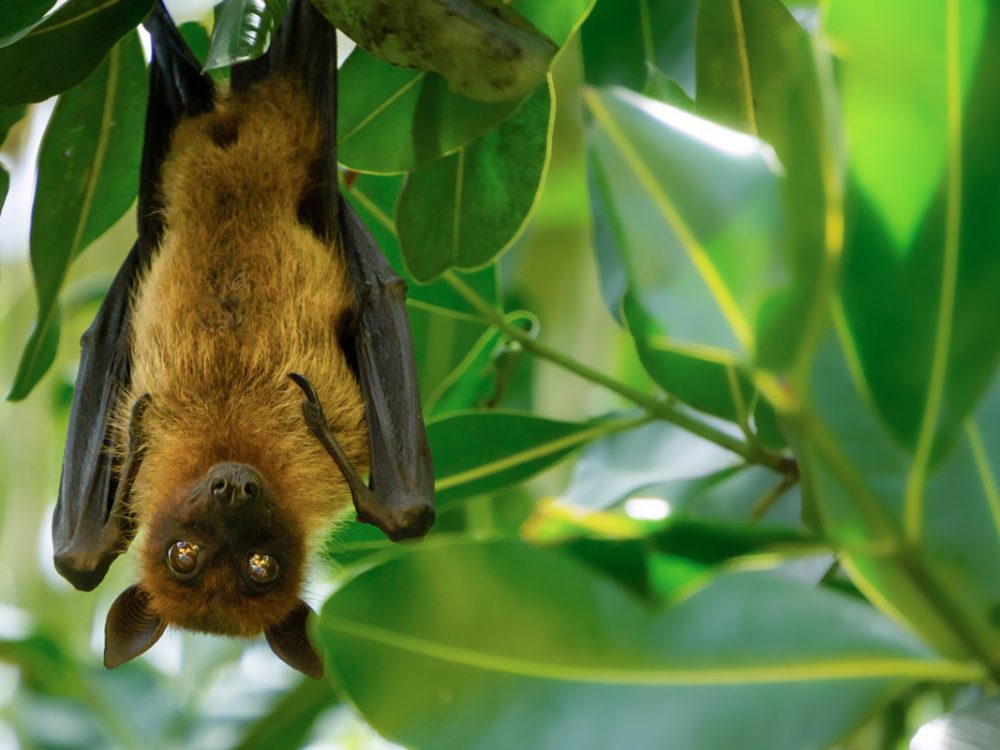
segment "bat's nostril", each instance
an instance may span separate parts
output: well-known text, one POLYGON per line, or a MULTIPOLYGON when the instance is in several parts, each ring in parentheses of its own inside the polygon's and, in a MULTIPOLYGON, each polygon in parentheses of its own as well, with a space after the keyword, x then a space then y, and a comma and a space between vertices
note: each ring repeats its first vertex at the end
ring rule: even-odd
POLYGON ((242 488, 243 492, 247 499, 253 499, 259 494, 259 486, 254 480, 249 480, 244 483, 242 488))
POLYGON ((210 486, 211 491, 217 499, 223 500, 228 486, 226 480, 220 477, 213 480, 210 486))

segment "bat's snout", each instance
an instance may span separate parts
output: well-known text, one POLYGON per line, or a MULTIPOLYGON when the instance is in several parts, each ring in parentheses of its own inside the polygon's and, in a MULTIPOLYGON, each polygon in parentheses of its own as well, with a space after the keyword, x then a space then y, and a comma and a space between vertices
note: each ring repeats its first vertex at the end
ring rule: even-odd
POLYGON ((232 509, 236 509, 259 500, 264 496, 264 482, 259 473, 252 467, 248 465, 235 463, 220 463, 212 467, 208 473, 208 486, 212 497, 223 506, 232 509))

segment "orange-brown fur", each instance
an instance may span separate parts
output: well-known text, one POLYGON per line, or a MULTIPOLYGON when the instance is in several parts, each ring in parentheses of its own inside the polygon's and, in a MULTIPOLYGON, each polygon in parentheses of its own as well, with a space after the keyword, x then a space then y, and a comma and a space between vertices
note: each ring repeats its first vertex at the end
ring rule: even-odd
MULTIPOLYGON (((309 166, 319 157, 320 125, 305 95, 295 83, 275 75, 247 93, 221 96, 213 112, 180 122, 163 168, 164 239, 138 292, 133 321, 133 381, 115 422, 125 425, 130 404, 145 392, 153 396, 142 423, 148 448, 133 490, 132 510, 141 527, 171 510, 214 463, 228 461, 250 464, 261 473, 281 515, 288 520, 304 551, 336 520, 351 498, 339 469, 307 428, 301 412, 302 392, 287 378, 290 372, 302 372, 314 385, 336 437, 362 474, 367 471, 368 459, 362 398, 338 341, 338 328, 349 316, 351 295, 340 251, 326 244, 296 218, 298 202, 309 186, 309 166)), ((241 601, 218 576, 207 576, 198 594, 175 584, 165 572, 164 550, 144 542, 140 553, 143 581, 153 608, 168 623, 248 636, 278 621, 295 604, 302 570, 294 571, 275 595, 241 601)))

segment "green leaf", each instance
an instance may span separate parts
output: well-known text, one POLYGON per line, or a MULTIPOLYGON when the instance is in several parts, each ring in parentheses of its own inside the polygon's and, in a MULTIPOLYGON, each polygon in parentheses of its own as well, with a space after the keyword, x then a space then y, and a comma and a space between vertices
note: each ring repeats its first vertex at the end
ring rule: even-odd
POLYGON ((419 381, 422 403, 431 397, 461 364, 489 328, 488 324, 476 318, 409 303, 407 307, 419 376, 419 381))
MULTIPOLYGON (((347 167, 366 172, 387 173, 412 171, 440 157, 454 152, 484 134, 522 104, 525 98, 490 103, 471 100, 450 91, 444 79, 437 74, 397 68, 360 49, 356 49, 341 68, 338 92, 338 160, 347 167)), ((508 5, 559 45, 564 44, 589 12, 594 0, 518 0, 508 5)))
POLYGON ((366 718, 384 736, 415 747, 510 748, 530 737, 533 748, 677 747, 692 750, 738 747, 750 750, 797 750, 828 745, 852 728, 900 685, 920 679, 968 680, 979 672, 975 667, 943 661, 866 606, 835 593, 761 575, 723 575, 705 589, 665 612, 653 612, 607 579, 556 550, 537 550, 516 542, 425 545, 362 574, 336 592, 323 607, 318 632, 335 680, 366 718))
POLYGON ((128 210, 137 192, 147 85, 145 63, 137 33, 133 33, 121 41, 86 81, 60 98, 41 145, 31 231, 31 259, 38 302, 37 322, 22 357, 8 399, 19 400, 26 396, 53 362, 58 336, 58 312, 57 299, 72 260, 128 210))
POLYGON ((78 85, 92 73, 114 44, 144 18, 152 6, 152 0, 70 0, 15 43, 0 49, 0 70, 4 71, 4 84, 0 89, 0 107, 42 100, 78 85))
POLYGON ((54 4, 56 0, 15 0, 4 3, 3 11, 0 15, 0 47, 8 46, 22 37, 39 24, 44 16, 54 4))
POLYGON ((594 118, 589 147, 591 178, 603 197, 616 244, 623 251, 629 287, 637 301, 676 346, 711 354, 715 360, 732 362, 756 352, 755 321, 782 284, 783 212, 779 194, 780 181, 770 148, 753 138, 724 129, 672 107, 621 89, 587 91, 584 98, 594 118))
MULTIPOLYGON (((480 407, 493 408, 495 404, 490 403, 502 388, 504 374, 499 367, 503 357, 509 350, 510 338, 496 327, 491 327, 479 340, 463 360, 424 402, 425 411, 432 416, 440 416, 449 412, 461 411, 480 407)), ((538 320, 528 312, 515 312, 506 316, 507 323, 536 334, 538 326, 538 320)))
POLYGON ((682 90, 693 91, 695 80, 695 23, 697 0, 618 0, 614 2, 599 2, 581 29, 581 35, 586 82, 598 86, 620 85, 649 96, 648 86, 665 76, 680 83, 682 90))
POLYGON ((20 121, 24 116, 27 110, 26 106, 22 105, 0 109, 0 145, 2 145, 12 127, 20 121))
POLYGON ((992 249, 1000 239, 1000 221, 989 207, 1000 201, 1000 176, 992 166, 1000 157, 1000 144, 994 136, 1000 120, 1000 9, 989 3, 958 4, 933 0, 907 24, 884 25, 912 7, 901 0, 864 4, 836 0, 829 5, 825 32, 844 55, 839 77, 846 141, 851 144, 845 202, 845 241, 841 287, 846 315, 862 371, 881 415, 897 439, 915 458, 911 481, 916 486, 961 431, 963 421, 983 395, 1000 356, 1000 308, 991 302, 1000 286, 1000 258, 992 249))
POLYGON ((786 262, 796 282, 789 294, 773 301, 773 305, 759 321, 758 364, 773 369, 791 367, 796 356, 803 356, 803 337, 813 339, 826 319, 826 297, 818 288, 826 244, 826 196, 822 171, 827 135, 811 38, 779 0, 740 1, 706 0, 700 4, 698 16, 698 47, 697 114, 763 139, 773 147, 784 168, 783 192, 790 240, 786 262))
MULTIPOLYGON (((396 207, 403 184, 403 176, 384 176, 353 174, 346 181, 345 195, 368 227, 393 268, 407 283, 407 298, 408 304, 447 314, 456 313, 478 317, 478 312, 445 279, 427 284, 420 284, 413 279, 400 252, 394 217, 396 207)), ((460 278, 491 304, 497 304, 499 299, 499 283, 496 265, 490 265, 473 272, 459 274, 460 278)))
POLYGON ((268 750, 275 747, 302 747, 321 713, 338 703, 337 695, 327 682, 307 679, 300 682, 278 698, 266 713, 261 716, 246 730, 237 743, 231 746, 235 750, 268 750))
POLYGON ((611 420, 588 423, 575 423, 550 420, 529 414, 486 410, 446 415, 427 422, 427 433, 435 463, 437 500, 440 507, 463 498, 507 487, 534 475, 557 462, 574 450, 589 442, 605 435, 635 427, 644 420, 611 420))
POLYGON ((473 101, 450 91, 443 78, 435 74, 393 67, 361 49, 356 49, 340 70, 338 91, 338 160, 347 167, 361 171, 385 173, 411 171, 445 154, 451 153, 479 137, 517 108, 523 99, 490 103, 473 101))
POLYGON ((317 6, 332 24, 352 38, 358 45, 393 65, 437 72, 447 79, 450 90, 473 99, 489 102, 520 98, 530 92, 544 79, 557 47, 504 3, 477 3, 472 0, 412 0, 408 3, 379 5, 353 0, 317 0, 317 6))
POLYGON ((729 452, 675 426, 661 422, 652 422, 627 432, 605 436, 586 447, 576 462, 571 482, 561 497, 563 501, 581 508, 600 509, 610 507, 643 488, 666 482, 702 477, 732 466, 740 460, 729 452))
POLYGON ((526 225, 536 203, 548 164, 554 110, 550 83, 531 95, 520 109, 505 120, 496 128, 456 153, 428 164, 410 175, 399 199, 397 221, 401 249, 411 273, 419 281, 430 281, 451 267, 470 269, 485 265, 513 244, 526 225))
POLYGON ((1000 745, 1000 698, 994 698, 967 706, 923 725, 914 736, 909 746, 910 750, 990 750, 1000 745))
POLYGON ((272 36, 284 16, 288 4, 287 0, 225 0, 213 30, 204 68, 210 70, 226 67, 262 56, 268 49, 272 36))

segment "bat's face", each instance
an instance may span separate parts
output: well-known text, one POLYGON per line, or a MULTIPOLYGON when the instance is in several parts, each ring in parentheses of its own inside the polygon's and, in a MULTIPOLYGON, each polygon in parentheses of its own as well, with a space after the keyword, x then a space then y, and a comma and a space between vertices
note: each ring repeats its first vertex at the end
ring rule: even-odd
POLYGON ((161 503, 147 521, 148 531, 141 554, 143 581, 123 591, 110 610, 105 629, 105 664, 111 668, 128 661, 153 646, 169 624, 200 631, 247 637, 264 633, 273 651, 290 665, 311 676, 322 676, 322 663, 306 637, 306 622, 310 609, 298 596, 303 573, 304 532, 284 516, 260 473, 247 464, 218 463, 172 501, 161 503))
POLYGON ((207 471, 178 502, 159 505, 159 513, 148 519, 148 532, 142 553, 143 587, 149 594, 152 609, 170 624, 201 631, 246 636, 256 635, 279 622, 297 604, 304 557, 304 535, 284 518, 263 477, 250 465, 220 462, 207 471))

